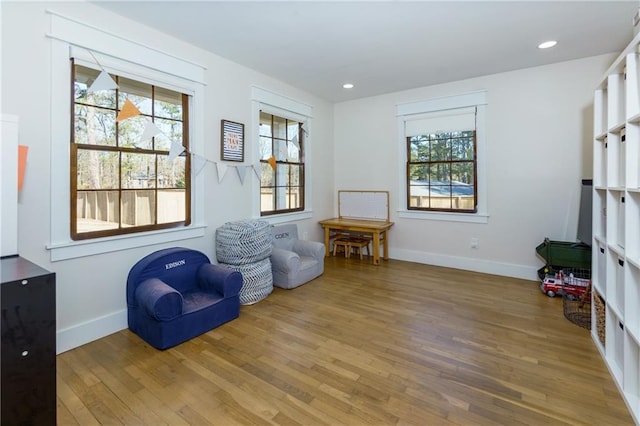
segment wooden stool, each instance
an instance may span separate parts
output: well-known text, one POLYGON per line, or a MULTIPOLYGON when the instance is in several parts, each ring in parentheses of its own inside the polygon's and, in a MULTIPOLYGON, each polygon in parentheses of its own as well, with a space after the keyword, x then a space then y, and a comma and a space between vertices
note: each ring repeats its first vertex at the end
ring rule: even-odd
POLYGON ((368 257, 370 255, 369 248, 370 239, 362 237, 351 237, 349 244, 349 249, 357 249, 361 261, 363 258, 363 248, 367 248, 366 249, 368 257))
POLYGON ((334 239, 333 244, 333 256, 336 256, 338 247, 342 247, 343 250, 346 258, 349 258, 350 250, 348 238, 343 237, 339 237, 334 239))
POLYGON ((362 249, 366 248, 368 257, 370 255, 369 248, 370 239, 363 237, 355 237, 352 236, 348 237, 339 237, 334 239, 333 254, 335 257, 337 252, 338 247, 342 247, 344 250, 346 258, 350 258, 350 256, 352 249, 357 249, 361 260, 363 259, 363 254, 362 249))

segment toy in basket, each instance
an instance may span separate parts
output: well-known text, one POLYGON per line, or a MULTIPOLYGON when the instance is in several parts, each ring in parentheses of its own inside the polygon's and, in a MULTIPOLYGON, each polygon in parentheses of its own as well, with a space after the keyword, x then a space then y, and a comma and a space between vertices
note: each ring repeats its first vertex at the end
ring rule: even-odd
POLYGON ((562 270, 553 275, 547 274, 545 277, 540 286, 542 292, 550 297, 554 297, 557 295, 562 295, 570 300, 582 300, 590 287, 590 279, 575 277, 573 273, 570 273, 567 277, 562 270))

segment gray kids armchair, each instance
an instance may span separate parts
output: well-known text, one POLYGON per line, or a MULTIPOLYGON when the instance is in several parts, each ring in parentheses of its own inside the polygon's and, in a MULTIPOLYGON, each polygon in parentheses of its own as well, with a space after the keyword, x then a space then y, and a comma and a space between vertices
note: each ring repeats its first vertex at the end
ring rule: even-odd
POLYGON ((274 226, 271 228, 273 249, 271 255, 271 260, 274 286, 287 289, 295 288, 323 274, 324 268, 325 247, 323 243, 313 241, 299 240, 297 226, 292 224, 274 226))

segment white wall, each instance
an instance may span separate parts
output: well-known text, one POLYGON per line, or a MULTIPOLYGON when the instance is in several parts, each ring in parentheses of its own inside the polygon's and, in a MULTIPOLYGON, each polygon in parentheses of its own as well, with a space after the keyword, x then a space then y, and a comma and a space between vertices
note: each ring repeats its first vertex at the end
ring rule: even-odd
POLYGON ((1 112, 18 116, 20 120, 20 143, 29 146, 29 160, 19 204, 19 254, 57 274, 57 311, 58 351, 64 351, 126 327, 125 281, 129 269, 138 259, 151 252, 167 246, 185 246, 200 250, 215 259, 214 241, 216 228, 228 221, 251 217, 254 202, 252 185, 257 184, 257 178, 249 171, 243 186, 232 168, 219 184, 215 166, 209 162, 205 168, 205 213, 207 229, 204 237, 54 262, 50 262, 50 253, 46 246, 50 243, 52 199, 56 197, 50 188, 51 152, 51 92, 51 40, 46 36, 50 31, 48 9, 73 19, 205 66, 206 94, 205 106, 204 157, 213 161, 219 161, 220 141, 220 119, 226 119, 245 123, 245 154, 247 166, 258 159, 252 156, 254 131, 250 126, 252 118, 251 87, 255 85, 300 102, 313 106, 312 132, 312 156, 307 158, 311 177, 313 216, 297 224, 301 232, 308 231, 309 239, 322 241, 322 233, 317 221, 331 216, 334 188, 332 164, 333 156, 333 110, 332 105, 305 92, 162 34, 87 3, 12 3, 2 2, 2 74, 1 112))
POLYGON ((337 189, 390 190, 392 221, 396 222, 389 234, 391 258, 427 263, 536 280, 536 272, 544 263, 536 256, 535 248, 545 237, 563 241, 576 241, 579 199, 582 178, 591 178, 592 146, 592 107, 593 91, 616 54, 611 54, 427 87, 337 104, 335 108, 335 177, 337 189), (487 224, 478 224, 399 218, 397 213, 399 188, 398 175, 404 175, 404 164, 399 163, 399 141, 396 114, 396 104, 474 92, 486 89, 488 98, 487 119, 487 168, 489 220, 487 224), (471 249, 470 243, 472 236, 479 239, 479 248, 471 249))
POLYGON ((3 114, 0 117, 0 158, 14 159, 14 161, 8 161, 0 165, 0 193, 2 200, 0 207, 0 256, 12 256, 18 254, 18 234, 17 230, 18 218, 18 167, 17 158, 18 160, 19 121, 17 117, 3 114))

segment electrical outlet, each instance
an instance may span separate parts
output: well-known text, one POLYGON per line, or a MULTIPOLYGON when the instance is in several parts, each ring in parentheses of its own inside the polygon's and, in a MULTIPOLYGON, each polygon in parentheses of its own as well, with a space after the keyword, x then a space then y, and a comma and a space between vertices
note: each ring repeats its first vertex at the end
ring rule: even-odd
POLYGON ((471 248, 476 249, 478 248, 478 243, 479 245, 478 238, 474 237, 472 239, 471 237, 471 242, 470 244, 471 248))
POLYGON ((304 231, 302 236, 303 238, 303 240, 308 240, 308 232, 304 231))

